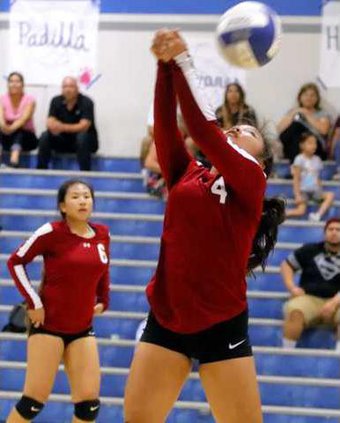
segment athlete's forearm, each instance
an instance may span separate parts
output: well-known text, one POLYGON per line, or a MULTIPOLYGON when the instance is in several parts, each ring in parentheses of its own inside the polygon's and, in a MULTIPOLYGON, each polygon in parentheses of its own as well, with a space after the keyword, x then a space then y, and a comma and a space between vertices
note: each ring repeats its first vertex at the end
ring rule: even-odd
POLYGON ((190 157, 186 150, 183 140, 177 126, 176 101, 175 93, 172 80, 171 65, 169 65, 159 62, 158 67, 156 86, 155 90, 154 111, 154 134, 157 156, 163 176, 169 188, 173 185, 184 172, 190 161, 190 157))

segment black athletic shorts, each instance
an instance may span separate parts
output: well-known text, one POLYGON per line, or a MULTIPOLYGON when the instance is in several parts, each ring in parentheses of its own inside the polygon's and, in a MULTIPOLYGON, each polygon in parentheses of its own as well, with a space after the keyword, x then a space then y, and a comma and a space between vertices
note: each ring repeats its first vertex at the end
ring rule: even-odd
POLYGON ((29 336, 31 336, 37 334, 45 334, 61 338, 64 344, 65 349, 71 342, 72 342, 78 339, 87 337, 92 336, 90 337, 95 336, 95 333, 92 327, 89 328, 84 331, 72 334, 68 334, 47 330, 43 328, 37 327, 39 328, 36 328, 32 325, 29 330, 28 335, 29 336))
POLYGON ((185 355, 191 359, 196 359, 201 364, 214 362, 236 358, 252 356, 252 349, 249 341, 248 332, 248 309, 240 314, 229 320, 216 324, 205 330, 192 334, 181 334, 173 332, 161 326, 157 321, 152 312, 149 313, 147 323, 140 341, 154 344, 185 355))

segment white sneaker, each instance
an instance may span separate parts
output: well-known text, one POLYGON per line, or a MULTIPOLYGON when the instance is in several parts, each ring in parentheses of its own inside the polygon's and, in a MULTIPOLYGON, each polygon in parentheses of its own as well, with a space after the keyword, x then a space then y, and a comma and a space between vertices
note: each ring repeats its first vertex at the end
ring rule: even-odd
POLYGON ((319 222, 321 218, 322 217, 318 214, 320 213, 314 212, 316 213, 310 213, 309 216, 309 220, 313 222, 319 222))
POLYGON ((339 172, 335 174, 334 174, 332 179, 336 181, 340 181, 340 172, 339 172))

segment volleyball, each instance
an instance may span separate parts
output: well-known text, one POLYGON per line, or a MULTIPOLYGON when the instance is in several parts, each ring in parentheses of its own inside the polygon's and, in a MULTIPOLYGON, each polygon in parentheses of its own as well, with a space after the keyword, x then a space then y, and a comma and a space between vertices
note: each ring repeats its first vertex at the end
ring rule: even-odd
POLYGON ((235 66, 248 69, 262 66, 272 60, 279 50, 281 30, 281 22, 279 17, 276 12, 266 5, 262 3, 254 1, 244 1, 229 9, 222 15, 217 26, 216 33, 218 48, 222 56, 231 64, 235 66))

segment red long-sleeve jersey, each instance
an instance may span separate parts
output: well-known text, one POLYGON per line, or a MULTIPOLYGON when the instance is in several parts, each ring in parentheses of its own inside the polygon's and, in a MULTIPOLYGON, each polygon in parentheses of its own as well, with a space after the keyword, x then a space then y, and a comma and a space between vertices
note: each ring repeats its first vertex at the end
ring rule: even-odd
POLYGON ((193 333, 207 328, 216 323, 228 320, 246 309, 246 281, 247 265, 253 241, 261 216, 266 183, 264 174, 258 162, 249 154, 232 143, 216 125, 214 113, 209 109, 199 90, 198 81, 191 61, 186 53, 176 58, 177 64, 159 63, 155 93, 155 123, 154 130, 158 159, 169 190, 169 196, 165 217, 158 265, 156 271, 147 288, 147 295, 153 312, 162 326, 179 333, 193 333), (176 94, 191 136, 218 171, 217 175, 196 163, 187 153, 176 124, 176 94))
POLYGON ((57 221, 52 223, 47 223, 39 228, 17 251, 13 253, 8 261, 8 267, 16 285, 28 304, 29 308, 35 309, 43 306, 45 310, 45 321, 43 328, 53 331, 64 333, 76 333, 85 330, 91 326, 95 303, 104 303, 104 310, 109 306, 109 247, 110 239, 107 227, 99 224, 89 224, 95 232, 94 238, 84 238, 72 233, 65 221, 57 221), (34 290, 26 271, 26 265, 39 255, 43 255, 44 265, 43 278, 39 293, 34 290))

